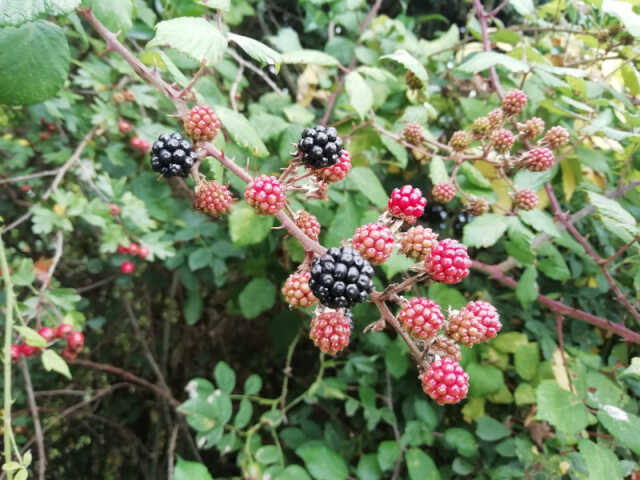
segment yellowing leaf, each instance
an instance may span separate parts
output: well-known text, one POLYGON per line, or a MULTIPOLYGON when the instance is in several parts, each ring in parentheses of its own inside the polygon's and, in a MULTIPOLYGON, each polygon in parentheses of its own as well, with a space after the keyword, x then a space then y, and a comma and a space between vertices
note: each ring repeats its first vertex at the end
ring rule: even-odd
POLYGON ((589 167, 583 166, 582 169, 583 177, 590 183, 597 186, 602 189, 606 189, 606 181, 605 176, 601 173, 594 170, 589 167))
POLYGON ((510 189, 508 184, 506 180, 499 178, 491 180, 491 184, 494 191, 497 195, 498 199, 492 204, 493 211, 500 213, 504 213, 505 210, 511 210, 513 198, 510 194, 510 189))
POLYGON ((568 391, 571 391, 571 386, 567 370, 564 365, 563 355, 560 348, 556 348, 552 355, 552 370, 554 377, 561 388, 568 391))
POLYGON ((565 157, 560 163, 562 171, 562 181, 565 200, 569 202, 575 192, 576 182, 575 174, 568 160, 565 157))
POLYGON ((545 189, 543 188, 537 192, 538 198, 538 203, 536 207, 536 209, 544 210, 549 204, 549 199, 545 189))

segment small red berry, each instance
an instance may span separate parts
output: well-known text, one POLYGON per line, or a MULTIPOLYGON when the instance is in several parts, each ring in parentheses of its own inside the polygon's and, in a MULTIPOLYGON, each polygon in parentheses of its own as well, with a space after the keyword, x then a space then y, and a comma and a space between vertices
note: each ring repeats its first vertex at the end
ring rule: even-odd
POLYGON ((449 320, 447 328, 447 335, 454 340, 471 348, 475 344, 480 343, 486 340, 487 329, 481 322, 480 318, 475 316, 471 311, 463 309, 451 311, 449 315, 449 320))
POLYGON ((440 183, 433 186, 432 192, 432 196, 434 200, 438 203, 446 203, 450 201, 454 198, 456 194, 456 190, 453 184, 449 183, 440 183))
POLYGON ((448 284, 457 284, 470 274, 471 261, 468 255, 466 246, 452 239, 444 239, 435 245, 427 256, 425 262, 425 268, 429 275, 436 281, 448 284))
POLYGON ((145 154, 150 150, 151 146, 151 145, 149 142, 145 140, 142 140, 141 139, 139 148, 141 152, 145 154))
POLYGON ((318 240, 321 229, 321 226, 316 217, 305 210, 302 210, 297 213, 295 220, 296 225, 310 238, 313 240, 318 240))
POLYGON ((223 214, 228 212, 233 202, 233 197, 228 187, 216 181, 210 180, 199 184, 196 188, 196 196, 194 202, 195 208, 208 214, 215 216, 223 214))
POLYGON ((548 170, 553 164, 555 159, 552 151, 547 148, 533 148, 526 153, 523 162, 525 167, 529 170, 538 172, 548 170))
POLYGON ((532 210, 537 206, 538 202, 538 198, 537 194, 533 191, 529 189, 524 189, 516 192, 514 196, 514 203, 517 208, 524 210, 532 210))
POLYGON ((120 208, 118 205, 111 203, 113 204, 109 204, 109 209, 110 215, 114 216, 118 216, 120 213, 120 208))
POLYGON ((311 322, 310 331, 310 337, 321 351, 331 354, 335 354, 348 346, 351 329, 350 321, 343 315, 337 312, 327 312, 314 317, 311 322))
POLYGON ((424 136, 422 134, 422 129, 420 125, 416 123, 407 123, 403 130, 403 137, 406 142, 412 145, 419 145, 424 140, 424 136))
POLYGON ((139 245, 136 243, 131 243, 127 249, 128 253, 133 256, 137 256, 139 253, 139 245))
POLYGON ((73 360, 77 357, 78 353, 78 352, 74 351, 68 347, 68 345, 63 348, 63 349, 61 353, 62 357, 68 360, 73 360))
POLYGON ((343 149, 338 161, 334 165, 316 170, 315 173, 316 177, 329 183, 335 183, 345 179, 351 168, 351 161, 349 152, 343 149))
POLYGON ((352 241, 353 247, 360 252, 363 257, 368 260, 374 265, 382 263, 390 257, 394 247, 394 238, 392 232, 387 228, 379 224, 366 224, 356 229, 352 241))
POLYGON ((124 261, 121 265, 120 269, 123 274, 131 274, 133 273, 135 269, 134 264, 130 261, 124 261))
POLYGON ((208 105, 202 105, 198 106, 194 106, 186 115, 184 119, 184 128, 185 132, 194 142, 203 141, 210 141, 214 139, 220 128, 221 124, 218 117, 208 105))
POLYGON ((55 132, 57 128, 58 127, 54 124, 56 123, 51 123, 47 125, 47 130, 50 132, 55 132))
POLYGON ((449 145, 457 152, 461 152, 468 148, 470 141, 468 133, 464 131, 460 130, 453 133, 449 141, 449 145))
POLYGON ((49 131, 45 131, 40 134, 40 139, 44 141, 48 140, 50 138, 51 134, 49 131))
POLYGON ((12 343, 11 348, 11 358, 13 362, 18 361, 22 354, 20 346, 12 343))
POLYGON ((550 129, 546 133, 542 140, 542 142, 548 145, 552 149, 557 149, 565 145, 569 142, 570 136, 568 131, 563 127, 559 126, 555 126, 550 129))
POLYGON ((68 337, 73 331, 73 327, 69 324, 64 323, 59 325, 58 325, 54 331, 55 337, 58 338, 64 339, 68 337))
POLYGON ((121 119, 118 124, 118 128, 121 134, 127 134, 131 132, 131 124, 126 121, 122 119, 121 119))
POLYGON ((140 246, 139 249, 138 255, 142 258, 147 258, 150 253, 150 249, 148 247, 144 246, 140 246))
POLYGON ((144 140, 137 136, 133 136, 135 137, 131 137, 130 142, 131 147, 135 148, 136 149, 141 149, 143 145, 144 140))
POLYGON ((123 93, 124 97, 127 101, 131 101, 131 102, 135 101, 135 94, 130 90, 125 90, 123 93))
POLYGON ((40 349, 36 347, 30 345, 26 343, 22 343, 24 344, 19 345, 19 347, 21 354, 27 357, 31 357, 39 353, 40 353, 40 349))
POLYGON ((259 214, 270 215, 275 215, 278 211, 284 207, 286 200, 286 196, 283 188, 278 179, 273 176, 261 175, 253 179, 246 188, 244 196, 249 205, 253 207, 259 214))
POLYGON ((128 248, 122 245, 118 245, 117 248, 117 253, 124 254, 128 254, 129 252, 128 248))
POLYGON ((537 117, 532 117, 532 118, 523 123, 518 123, 517 126, 518 131, 523 135, 523 137, 529 140, 533 140, 537 137, 544 131, 545 123, 541 118, 537 117))
POLYGON ((470 302, 460 310, 465 314, 467 313, 473 316, 485 328, 484 333, 485 332, 481 341, 487 341, 487 340, 495 337, 502 327, 499 314, 493 305, 485 301, 480 300, 470 302))
POLYGON ((310 289, 309 284, 309 280, 311 276, 309 272, 292 273, 287 279, 281 290, 286 302, 293 307, 308 307, 314 304, 318 301, 310 289))
POLYGON ((527 96, 522 90, 516 89, 507 93, 504 97, 502 101, 502 110, 508 115, 516 115, 522 112, 527 103, 527 96))
POLYGON ((406 256, 419 260, 424 260, 433 246, 437 243, 438 235, 430 229, 419 225, 410 228, 409 230, 402 235, 400 250, 406 256))
POLYGON ((468 375, 456 361, 446 357, 444 358, 435 360, 423 374, 421 378, 423 391, 440 405, 457 403, 464 399, 468 393, 469 381, 468 375))
POLYGON ((398 315, 398 319, 405 329, 414 335, 425 340, 432 338, 441 329, 444 322, 444 317, 438 304, 431 300, 423 297, 413 297, 403 304, 401 309, 398 315))
POLYGON ((26 193, 31 191, 31 187, 30 186, 25 184, 20 187, 21 191, 26 193))
POLYGON ((75 352, 81 351, 84 345, 84 336, 81 332, 73 331, 69 336, 67 340, 67 347, 71 350, 75 352))
POLYGON ((55 332, 52 328, 48 327, 44 326, 46 327, 42 327, 38 330, 38 334, 42 337, 48 342, 51 342, 56 336, 55 332))
POLYGON ((391 215, 402 219, 409 224, 413 224, 423 214, 425 206, 427 202, 423 196, 421 190, 410 185, 407 185, 393 190, 388 203, 388 210, 391 215))
POLYGON ((490 140, 491 144, 496 151, 500 153, 505 153, 511 150, 515 141, 513 134, 509 130, 505 129, 499 129, 492 134, 490 140))
POLYGON ((441 357, 447 357, 460 363, 461 357, 461 353, 460 348, 456 341, 448 337, 443 335, 438 335, 434 340, 429 347, 429 351, 441 357))

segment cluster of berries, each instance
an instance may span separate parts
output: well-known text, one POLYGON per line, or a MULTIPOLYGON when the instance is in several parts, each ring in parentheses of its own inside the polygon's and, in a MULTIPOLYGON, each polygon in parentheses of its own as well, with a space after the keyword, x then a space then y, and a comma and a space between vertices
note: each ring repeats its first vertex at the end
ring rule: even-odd
POLYGON ((44 141, 49 139, 53 133, 57 131, 57 127, 54 123, 50 123, 45 120, 45 119, 41 117, 40 120, 43 130, 40 135, 40 139, 44 141))
MULTIPOLYGON (((82 350, 84 346, 84 335, 79 331, 75 331, 70 324, 60 324, 54 330, 50 327, 41 327, 37 332, 49 345, 56 340, 60 340, 67 341, 62 351, 62 357, 69 359, 74 359, 82 350)), ((41 349, 25 343, 11 344, 11 357, 13 361, 19 360, 22 356, 27 357, 31 357, 41 353, 41 349)))
MULTIPOLYGON (((134 135, 129 140, 130 145, 134 150, 138 150, 141 154, 145 155, 151 148, 151 144, 147 141, 139 137, 134 135)), ((129 135, 132 131, 132 127, 130 123, 123 119, 120 119, 118 123, 118 129, 121 134, 125 135, 129 135)))
MULTIPOLYGON (((149 248, 145 246, 138 245, 137 243, 132 243, 127 247, 120 245, 117 246, 117 253, 127 255, 135 256, 139 257, 143 259, 147 258, 150 252, 149 248)), ((120 269, 123 274, 131 274, 135 271, 135 267, 134 263, 128 260, 126 260, 121 263, 120 269)))
POLYGON ((113 99, 116 104, 120 104, 126 102, 135 102, 135 95, 132 90, 127 89, 126 90, 117 92, 114 92, 112 96, 113 99))

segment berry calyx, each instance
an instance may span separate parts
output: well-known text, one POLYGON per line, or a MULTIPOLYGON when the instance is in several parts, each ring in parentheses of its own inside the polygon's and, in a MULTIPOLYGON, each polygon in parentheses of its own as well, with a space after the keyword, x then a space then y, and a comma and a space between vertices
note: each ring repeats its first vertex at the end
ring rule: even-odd
POLYGON ((344 179, 351 169, 351 161, 349 152, 343 149, 341 154, 337 162, 331 166, 319 169, 316 172, 316 177, 329 183, 335 183, 344 179))
POLYGON ((309 281, 312 275, 308 272, 292 273, 287 279, 281 290, 286 302, 293 307, 308 307, 318 302, 317 298, 313 294, 309 286, 309 281))
POLYGON ((388 204, 388 210, 391 215, 395 217, 400 218, 409 224, 413 224, 424 212, 424 208, 427 202, 423 196, 421 190, 410 185, 404 185, 403 187, 394 189, 391 194, 388 204))
POLYGON ((59 325, 58 325, 54 331, 55 335, 55 338, 66 339, 73 331, 73 327, 69 324, 64 323, 59 325))
POLYGON ((407 256, 419 260, 424 260, 433 246, 437 243, 438 235, 428 228, 421 226, 413 226, 403 234, 400 244, 400 251, 407 256))
POLYGON ((468 148, 470 141, 468 133, 464 131, 460 130, 453 133, 449 141, 449 145, 457 152, 461 152, 468 148))
POLYGON ((321 230, 321 226, 319 222, 315 216, 304 210, 302 210, 297 213, 295 220, 296 225, 311 239, 317 241, 321 230))
POLYGON ((430 251, 425 260, 425 268, 429 275, 436 281, 448 284, 457 284, 469 275, 471 266, 471 261, 467 252, 467 247, 455 240, 451 239, 444 239, 436 244, 430 251))
POLYGON ((312 263, 309 285, 316 298, 324 305, 331 308, 349 308, 355 304, 367 301, 369 297, 369 293, 373 288, 372 278, 374 271, 370 263, 362 257, 360 253, 351 247, 335 247, 328 250, 326 254, 315 258, 312 263))
POLYGON ((516 192, 514 196, 514 205, 518 208, 524 210, 532 210, 537 206, 538 202, 538 198, 537 194, 533 191, 529 189, 524 189, 516 192))
POLYGON ((489 211, 489 202, 485 198, 476 196, 470 196, 467 202, 466 207, 469 213, 474 216, 481 216, 489 211))
POLYGON ((512 90, 505 95, 502 101, 502 110, 508 115, 516 115, 522 112, 527 103, 527 96, 522 90, 516 89, 512 90))
POLYGON ((343 315, 337 312, 325 312, 313 318, 310 327, 310 337, 314 343, 321 351, 334 355, 348 346, 351 329, 350 320, 343 315))
POLYGON ((51 342, 56 336, 55 332, 52 328, 48 327, 45 326, 38 329, 38 334, 46 340, 47 342, 51 342))
POLYGON ((201 182, 196 188, 196 194, 194 202, 195 208, 210 215, 217 216, 228 212, 233 202, 233 197, 228 187, 214 180, 201 182))
POLYGON ((568 143, 570 138, 569 133, 564 127, 559 126, 555 126, 550 128, 544 136, 542 142, 549 146, 553 150, 560 148, 568 143))
POLYGON ((284 205, 286 200, 285 191, 277 178, 273 176, 261 175, 253 179, 248 185, 245 191, 245 199, 258 213, 266 215, 275 215, 284 205))
POLYGON ((131 124, 126 121, 122 119, 118 122, 118 128, 121 134, 127 134, 131 132, 131 124))
POLYGON ((118 205, 114 204, 109 204, 109 211, 110 215, 115 216, 119 215, 120 213, 120 208, 118 205))
POLYGON ((363 225, 357 228, 352 239, 352 244, 355 249, 359 251, 362 256, 374 265, 382 263, 390 257, 394 247, 394 238, 392 232, 387 228, 379 224, 374 223, 363 225))
POLYGON ((178 132, 162 134, 153 144, 151 158, 151 166, 153 170, 160 173, 166 177, 178 176, 183 177, 187 177, 198 158, 197 154, 193 150, 191 143, 184 139, 178 132))
POLYGON ((529 170, 538 172, 548 170, 553 164, 555 159, 553 153, 550 149, 542 147, 543 148, 533 148, 526 153, 523 162, 524 166, 529 170))
POLYGON ((446 203, 450 201, 454 198, 456 194, 456 190, 453 184, 449 183, 440 183, 433 186, 432 193, 433 200, 439 203, 446 203))
POLYGON ((412 145, 417 145, 421 144, 424 139, 422 133, 422 129, 420 125, 413 122, 411 122, 406 124, 403 130, 403 137, 406 142, 412 145))
POLYGON ((341 155, 343 147, 343 141, 337 134, 336 128, 330 127, 326 127, 322 125, 318 125, 312 128, 307 128, 303 130, 301 138, 298 144, 298 150, 301 155, 301 160, 303 164, 309 168, 316 169, 328 167, 334 165, 339 159, 341 155))
POLYGON ((474 313, 463 308, 462 310, 455 310, 450 312, 449 317, 449 322, 447 328, 447 335, 457 342, 465 345, 470 348, 475 344, 486 341, 487 328, 481 322, 480 317, 475 316, 474 313))
POLYGON ((541 118, 537 117, 532 117, 532 118, 523 123, 518 123, 517 126, 518 132, 520 132, 523 137, 529 140, 533 140, 537 137, 544 131, 545 123, 541 118))
POLYGON ((470 302, 464 307, 461 309, 461 313, 473 316, 484 328, 484 334, 481 341, 486 341, 495 337, 502 327, 499 314, 493 305, 485 301, 480 300, 470 302))
POLYGON ((456 361, 460 363, 461 357, 461 353, 460 348, 456 341, 448 337, 443 335, 438 335, 434 340, 429 347, 429 351, 441 357, 446 357, 456 361))
POLYGON ((218 117, 208 105, 201 105, 199 106, 194 106, 186 115, 184 119, 184 129, 187 136, 191 138, 194 142, 203 141, 212 141, 215 137, 220 129, 221 123, 218 117))
POLYGON ((131 274, 134 272, 135 268, 134 264, 130 261, 125 261, 121 264, 120 269, 123 274, 131 274))
POLYGON ((513 134, 509 130, 505 129, 499 129, 494 132, 491 136, 490 140, 491 144, 495 150, 499 153, 505 153, 511 150, 515 141, 513 134))
POLYGON ((407 70, 405 74, 405 81, 408 87, 412 90, 419 90, 423 88, 423 84, 422 80, 411 71, 407 70))
POLYGON ((78 352, 81 351, 84 345, 84 336, 81 332, 73 331, 69 336, 67 340, 67 347, 74 352, 78 352))
POLYGON ((458 363, 450 358, 445 357, 434 361, 422 375, 421 379, 423 391, 440 405, 458 403, 467 396, 469 385, 469 376, 458 363))
POLYGON ((401 309, 398 315, 398 319, 405 329, 417 337, 427 340, 435 336, 442 327, 444 321, 444 317, 438 304, 428 298, 420 297, 413 297, 403 304, 401 309))

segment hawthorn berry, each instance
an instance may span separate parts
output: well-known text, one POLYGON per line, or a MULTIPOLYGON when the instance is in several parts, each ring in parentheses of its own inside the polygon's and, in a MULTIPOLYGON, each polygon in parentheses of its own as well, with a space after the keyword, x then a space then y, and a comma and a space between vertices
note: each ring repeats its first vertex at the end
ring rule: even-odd
POLYGON ((287 279, 281 290, 286 302, 293 307, 308 307, 318 302, 317 298, 314 295, 309 286, 309 281, 311 277, 311 273, 304 271, 306 272, 292 273, 287 279))
POLYGON ((472 136, 473 134, 474 139, 479 140, 483 138, 487 137, 491 130, 492 124, 490 120, 486 117, 480 117, 475 119, 472 125, 471 130, 472 136))
POLYGON ((499 153, 506 153, 512 149, 515 139, 511 131, 504 129, 500 129, 493 132, 490 139, 491 144, 495 150, 499 153))
POLYGON ((438 242, 432 248, 425 260, 425 267, 428 274, 436 281, 448 284, 457 284, 470 274, 471 261, 467 252, 467 247, 453 239, 445 239, 438 242))
POLYGON ((312 319, 310 327, 310 337, 314 343, 321 351, 334 355, 348 346, 351 329, 350 320, 338 312, 326 312, 318 315, 312 319))
POLYGON ((58 325, 54 331, 55 337, 56 338, 65 339, 73 332, 73 328, 72 325, 65 323, 58 325))
POLYGON ((412 122, 406 124, 403 130, 403 137, 406 142, 412 145, 419 145, 424 139, 421 126, 419 124, 412 122))
POLYGON ((316 170, 316 177, 329 183, 337 183, 345 178, 351 169, 351 161, 349 152, 343 149, 338 161, 334 165, 316 170))
POLYGON ((514 196, 514 203, 517 208, 524 210, 532 210, 537 206, 538 202, 538 198, 537 194, 533 191, 529 189, 524 189, 516 192, 514 196))
POLYGON ((30 185, 24 184, 26 185, 22 185, 20 188, 21 191, 27 193, 31 191, 31 189, 30 185))
POLYGON ((215 137, 220 129, 221 123, 218 117, 208 105, 202 105, 198 106, 194 106, 186 115, 184 119, 184 128, 185 132, 194 142, 203 141, 212 141, 215 137))
POLYGON ((537 137, 544 131, 545 123, 541 118, 537 117, 533 117, 523 123, 518 123, 517 126, 518 132, 520 132, 524 138, 529 140, 533 140, 537 137))
POLYGON ((480 300, 470 302, 460 310, 465 314, 471 314, 484 328, 484 333, 482 341, 487 341, 487 340, 495 337, 502 327, 499 314, 493 305, 485 301, 480 300))
POLYGON ((547 148, 542 147, 538 148, 533 148, 526 153, 523 162, 525 167, 529 170, 538 172, 548 170, 553 164, 555 159, 552 151, 547 148))
POLYGON ((422 375, 421 379, 423 391, 440 405, 457 403, 464 399, 468 393, 469 383, 469 377, 456 360, 447 357, 435 360, 422 375))
POLYGON ((109 211, 110 215, 115 216, 119 215, 120 213, 120 208, 118 205, 111 203, 113 204, 109 204, 109 211))
POLYGON ((498 108, 493 110, 486 115, 489 125, 489 131, 493 131, 499 128, 503 124, 504 120, 504 113, 502 109, 498 108))
POLYGON ((424 208, 427 202, 423 196, 421 190, 410 185, 404 185, 403 187, 394 189, 388 202, 388 212, 394 217, 400 218, 408 224, 413 224, 424 212, 424 208))
POLYGON ((388 228, 376 223, 362 225, 357 228, 352 239, 352 244, 355 249, 359 251, 361 255, 373 265, 377 265, 384 262, 390 257, 394 247, 394 238, 393 234, 388 228))
POLYGON ((268 215, 275 215, 278 211, 284 207, 286 201, 286 197, 284 189, 278 179, 273 176, 261 175, 253 179, 248 185, 244 193, 245 199, 249 205, 253 207, 259 214, 268 215))
POLYGON ((132 136, 129 142, 132 148, 137 149, 141 149, 143 145, 144 140, 137 136, 132 136))
POLYGON ((433 186, 432 193, 433 200, 439 203, 446 203, 450 201, 454 198, 456 194, 456 190, 453 184, 449 183, 440 183, 433 186))
POLYGON ((132 128, 130 123, 122 119, 118 122, 118 128, 121 134, 126 134, 130 133, 132 128))
POLYGON ((140 246, 139 249, 138 255, 142 258, 147 258, 150 253, 150 249, 148 247, 144 246, 140 246))
POLYGON ((68 336, 67 342, 67 347, 71 350, 75 352, 81 351, 84 345, 84 336, 81 332, 75 331, 68 336))
POLYGON ((569 133, 564 127, 560 126, 554 126, 547 131, 542 140, 542 142, 549 146, 553 150, 560 148, 568 143, 570 138, 569 133))
POLYGON ((68 345, 63 348, 63 349, 61 353, 62 357, 68 360, 74 360, 77 356, 78 354, 79 353, 69 348, 69 346, 68 345))
POLYGON ((438 304, 428 298, 420 297, 414 297, 404 302, 398 315, 398 319, 405 329, 417 337, 427 340, 435 336, 437 332, 441 329, 444 322, 444 318, 438 304))
POLYGON ((228 187, 214 180, 210 180, 199 184, 196 188, 196 195, 194 201, 194 205, 196 209, 208 214, 215 216, 223 214, 228 212, 233 202, 233 197, 228 187))
POLYGON ((402 235, 400 243, 400 251, 407 256, 419 260, 424 260, 433 246, 437 243, 438 235, 428 228, 419 225, 410 228, 402 235))
POLYGON ((423 84, 422 80, 411 71, 407 70, 405 74, 405 81, 408 87, 412 90, 419 90, 423 88, 423 84))
POLYGON ((134 272, 135 268, 134 264, 130 261, 125 261, 121 264, 120 269, 123 274, 131 274, 134 272))
POLYGON ((20 350, 21 355, 23 355, 27 357, 31 357, 36 355, 40 353, 40 349, 37 347, 32 346, 26 343, 23 343, 18 346, 20 350))
POLYGON ((461 152, 469 147, 470 141, 468 133, 462 130, 453 133, 449 141, 449 145, 457 152, 461 152))
POLYGON ((460 348, 456 341, 444 335, 440 335, 435 337, 435 338, 429 347, 429 351, 441 357, 447 357, 460 363, 461 357, 461 353, 460 348))
POLYGON ((522 91, 518 89, 515 89, 510 91, 506 94, 502 100, 502 110, 508 115, 516 115, 522 112, 527 103, 527 95, 522 91))
POLYGON ((489 211, 489 202, 485 198, 476 196, 470 196, 467 202, 466 207, 469 213, 473 216, 479 216, 483 215, 489 211))
POLYGON ((52 328, 48 327, 45 326, 38 329, 38 334, 46 340, 47 342, 51 342, 56 336, 55 332, 52 328))
POLYGON ((190 173, 191 169, 196 162, 198 158, 197 154, 193 151, 191 143, 184 139, 178 132, 162 134, 152 145, 151 164, 153 170, 162 174, 166 177, 178 176, 185 177, 190 173))
POLYGON ((476 317, 472 312, 463 309, 461 310, 452 310, 449 315, 449 320, 447 328, 447 335, 454 340, 471 348, 475 344, 485 341, 486 335, 486 328, 481 322, 480 317, 476 317))
POLYGON ((131 243, 127 249, 128 253, 133 256, 137 256, 139 253, 139 245, 136 243, 131 243))
POLYGON ((12 361, 18 361, 22 354, 20 346, 15 344, 12 344, 10 348, 10 353, 12 361))
POLYGON ((370 263, 362 257, 360 253, 352 248, 347 246, 330 248, 325 255, 314 258, 311 269, 311 277, 309 285, 313 293, 320 303, 331 308, 348 308, 357 303, 368 301, 369 293, 373 288, 372 278, 374 271, 370 263))
POLYGON ((122 254, 128 254, 129 252, 128 248, 122 245, 118 245, 117 248, 117 253, 122 254))
POLYGON ((317 241, 321 230, 321 226, 319 222, 315 216, 304 210, 302 210, 297 213, 295 220, 296 225, 311 239, 317 241))
POLYGON ((307 128, 303 130, 301 138, 298 143, 298 150, 301 154, 301 160, 303 164, 309 168, 316 169, 328 167, 334 165, 340 158, 343 148, 343 141, 337 134, 336 128, 330 127, 326 127, 322 125, 318 125, 312 128, 307 128))

